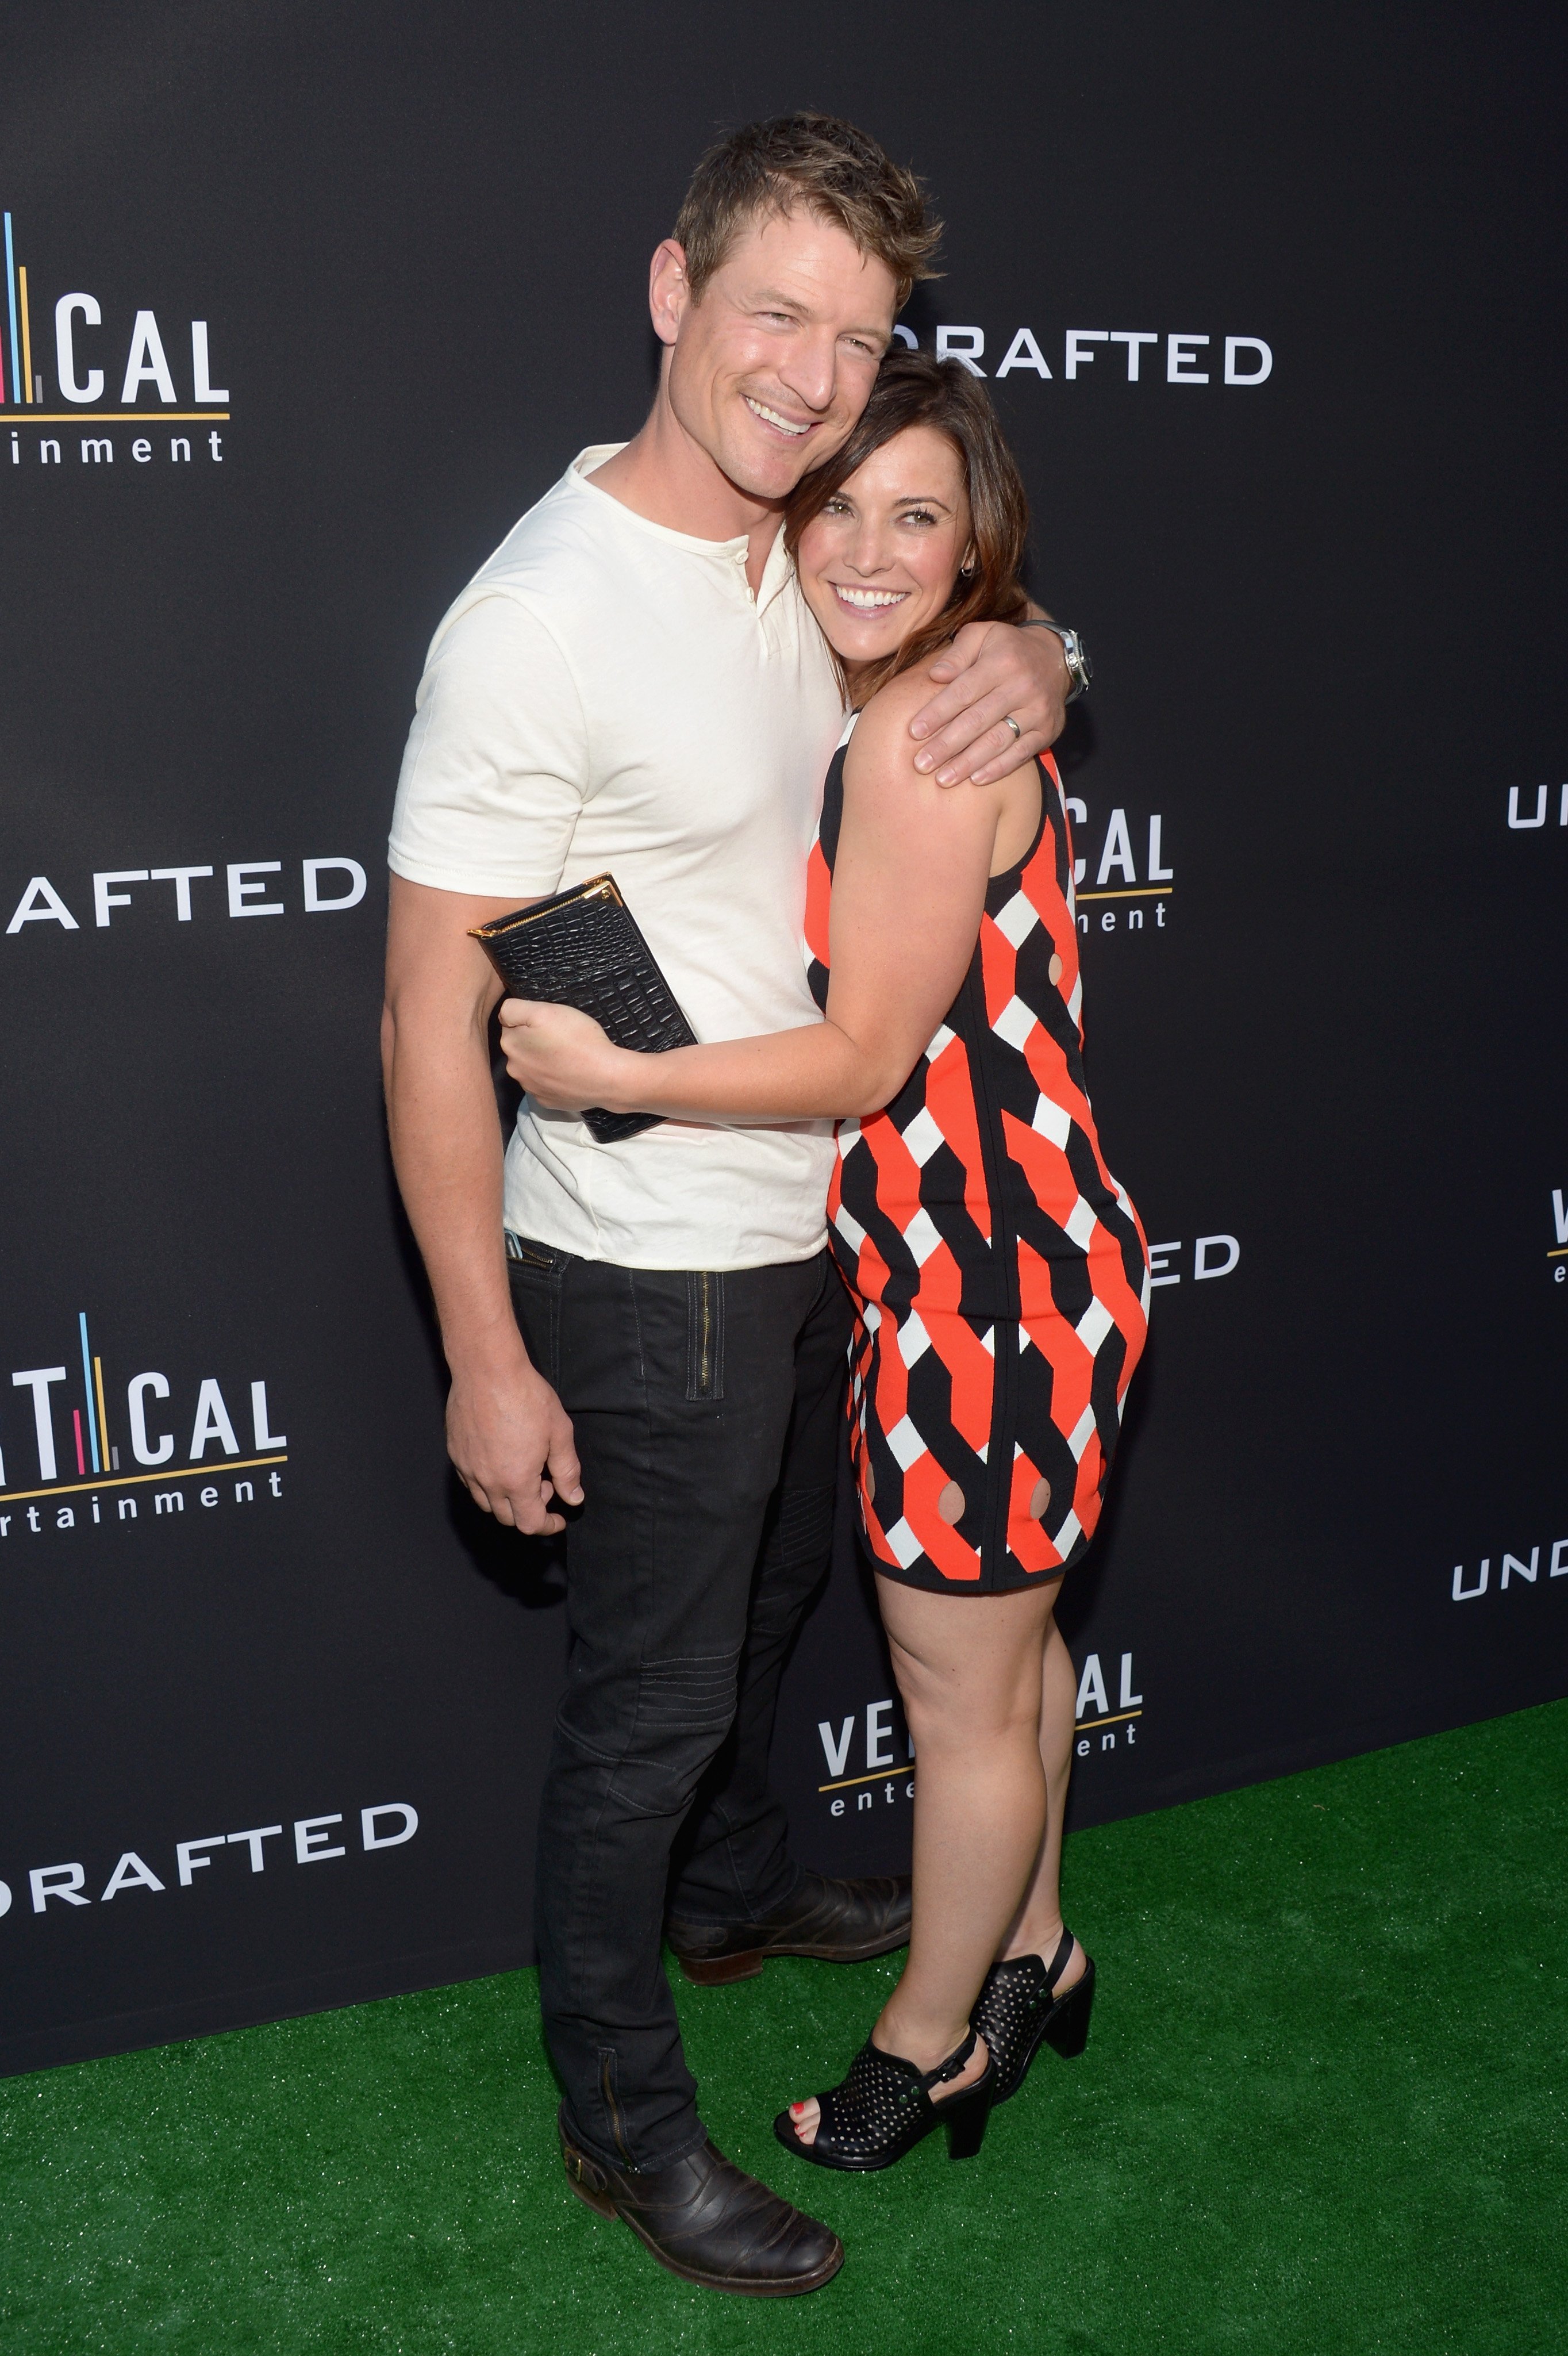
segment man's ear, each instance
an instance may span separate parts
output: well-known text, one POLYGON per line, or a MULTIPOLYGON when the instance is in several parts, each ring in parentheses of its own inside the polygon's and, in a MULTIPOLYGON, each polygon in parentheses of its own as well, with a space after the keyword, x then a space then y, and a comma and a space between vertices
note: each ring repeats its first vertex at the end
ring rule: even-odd
POLYGON ((649 295, 650 312, 655 332, 663 343, 673 346, 677 337, 680 325, 691 299, 684 248, 673 239, 667 239, 656 248, 650 266, 649 295))

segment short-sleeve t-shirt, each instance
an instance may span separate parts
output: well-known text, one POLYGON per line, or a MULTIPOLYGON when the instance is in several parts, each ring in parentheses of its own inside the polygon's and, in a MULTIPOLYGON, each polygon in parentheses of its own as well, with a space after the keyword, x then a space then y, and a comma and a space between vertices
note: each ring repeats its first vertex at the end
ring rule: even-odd
MULTIPOLYGON (((746 581, 746 541, 701 541, 643 519, 586 478, 621 445, 591 447, 515 528, 444 616, 430 649, 401 773, 389 846, 391 870, 411 882, 459 894, 528 900, 611 872, 700 1041, 746 1036, 818 1022, 802 957, 805 873, 827 766, 843 719, 833 663, 779 539, 754 598, 746 581)), ((663 1123, 625 1142, 600 1145, 578 1118, 523 1103, 506 1159, 506 1225, 562 1250, 632 1267, 732 1269, 805 1259, 825 1247, 825 1200, 835 1157, 831 1121, 663 1123)))

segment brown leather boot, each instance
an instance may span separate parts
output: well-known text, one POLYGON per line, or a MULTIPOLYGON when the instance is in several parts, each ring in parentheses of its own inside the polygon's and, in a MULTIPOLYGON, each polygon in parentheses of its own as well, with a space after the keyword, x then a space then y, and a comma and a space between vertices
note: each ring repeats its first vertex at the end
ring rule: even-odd
POLYGON ((907 1944, 911 1914, 910 1876, 840 1880, 804 1870, 794 1892, 778 1907, 759 1920, 724 1925, 688 1922, 671 1916, 665 1932, 687 1977, 699 1985, 720 1985, 757 1975, 769 1956, 794 1955, 848 1962, 869 1959, 907 1944))
POLYGON ((574 2193, 599 2214, 623 2220, 660 2264, 684 2280, 718 2290, 763 2297, 784 2297, 814 2291, 830 2280, 843 2264, 844 2249, 835 2234, 729 2162, 710 2141, 667 2168, 647 2171, 611 2169, 576 2148, 561 2123, 560 2142, 567 2178, 574 2193))

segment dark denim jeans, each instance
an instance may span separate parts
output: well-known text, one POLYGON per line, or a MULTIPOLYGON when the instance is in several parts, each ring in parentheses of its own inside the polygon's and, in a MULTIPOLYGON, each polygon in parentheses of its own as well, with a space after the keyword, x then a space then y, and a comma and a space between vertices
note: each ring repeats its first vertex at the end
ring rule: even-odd
POLYGON ((573 1419, 586 1500, 567 1538, 568 1669, 540 1808, 536 1919, 544 2026, 575 2141, 606 2164, 656 2169, 697 2148, 704 2136, 660 1951, 665 1908, 689 1921, 743 1922, 786 1898, 799 1875, 785 1855, 786 1814, 767 1790, 768 1751, 788 1642, 828 1565, 851 1309, 830 1258, 732 1272, 633 1270, 515 1239, 509 1264, 514 1307, 530 1355, 573 1419))

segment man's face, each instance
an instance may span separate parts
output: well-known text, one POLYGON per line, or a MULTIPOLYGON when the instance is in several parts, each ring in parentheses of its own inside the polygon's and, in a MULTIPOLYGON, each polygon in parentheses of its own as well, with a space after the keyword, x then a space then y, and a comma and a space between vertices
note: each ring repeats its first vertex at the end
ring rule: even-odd
POLYGON ((847 232, 802 209, 745 227, 698 301, 691 298, 682 277, 662 319, 656 305, 656 326, 671 345, 667 393, 679 424, 739 490, 764 503, 780 502, 808 470, 822 463, 843 444, 865 405, 891 335, 896 284, 884 262, 860 252, 847 232))

